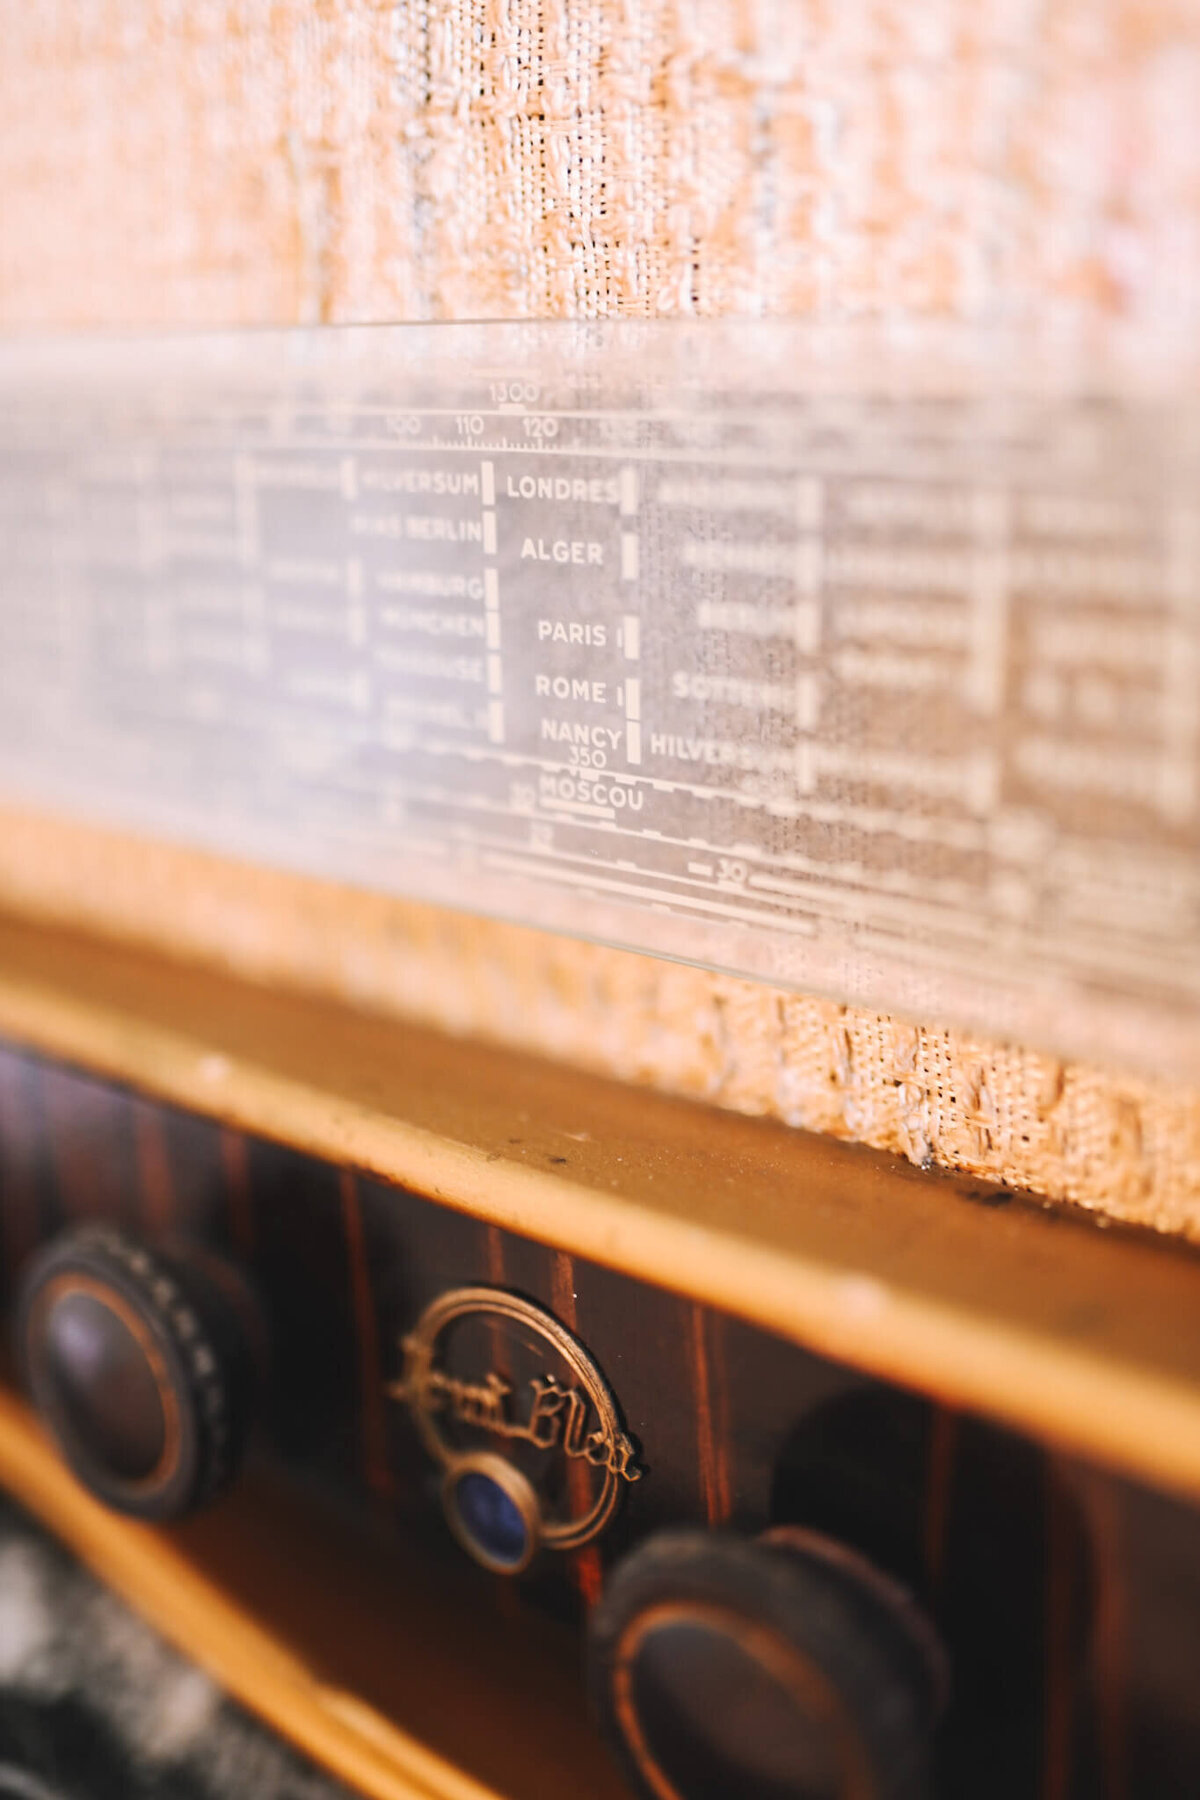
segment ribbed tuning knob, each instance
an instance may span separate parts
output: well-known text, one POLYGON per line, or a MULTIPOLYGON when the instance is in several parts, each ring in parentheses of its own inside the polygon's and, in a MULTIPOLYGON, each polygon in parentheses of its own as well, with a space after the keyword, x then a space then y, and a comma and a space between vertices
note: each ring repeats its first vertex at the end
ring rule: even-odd
POLYGON ((18 1350, 32 1400, 68 1464, 91 1493, 122 1512, 150 1519, 172 1519, 205 1503, 230 1481, 239 1460, 251 1406, 253 1378, 245 1291, 236 1273, 195 1252, 152 1248, 108 1226, 72 1228, 53 1241, 35 1260, 22 1281, 17 1320, 18 1350))
POLYGON ((926 1800, 929 1790, 932 1731, 944 1693, 946 1667, 937 1639, 904 1592, 853 1552, 815 1534, 783 1529, 755 1542, 697 1530, 661 1531, 620 1563, 590 1622, 590 1687, 601 1722, 638 1792, 650 1800, 926 1800))

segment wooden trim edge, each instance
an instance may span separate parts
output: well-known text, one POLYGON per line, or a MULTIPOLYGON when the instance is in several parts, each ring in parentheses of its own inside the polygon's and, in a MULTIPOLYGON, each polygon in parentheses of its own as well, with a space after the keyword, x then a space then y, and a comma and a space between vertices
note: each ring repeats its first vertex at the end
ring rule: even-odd
POLYGON ((214 1586, 159 1531, 111 1513, 82 1489, 44 1438, 32 1413, 14 1396, 0 1388, 0 1485, 152 1626, 206 1671, 228 1694, 331 1774, 372 1800, 502 1800, 495 1792, 451 1765, 354 1696, 328 1686, 268 1630, 214 1586))
POLYGON ((1067 1451, 1200 1500, 1200 1384, 1193 1369, 1139 1363, 1050 1331, 832 1264, 794 1245, 782 1250, 726 1223, 717 1225, 452 1140, 363 1099, 324 1090, 317 1082, 232 1050, 176 1013, 170 1025, 40 978, 28 979, 0 964, 0 1034, 36 1051, 72 1061, 184 1107, 401 1185, 507 1229, 733 1313, 820 1354, 991 1417, 1067 1451))

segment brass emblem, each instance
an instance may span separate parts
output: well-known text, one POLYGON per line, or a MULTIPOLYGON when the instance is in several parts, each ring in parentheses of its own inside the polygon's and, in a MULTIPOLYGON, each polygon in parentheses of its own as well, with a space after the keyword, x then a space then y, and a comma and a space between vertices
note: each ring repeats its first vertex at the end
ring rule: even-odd
POLYGON ((514 1573, 527 1566, 539 1545, 562 1552, 588 1543, 606 1526, 617 1505, 622 1485, 640 1479, 635 1446, 623 1430, 611 1392, 590 1354, 550 1312, 506 1290, 481 1286, 454 1290, 438 1297, 403 1341, 404 1373, 387 1391, 408 1406, 425 1447, 444 1470, 443 1501, 451 1527, 472 1555, 489 1567, 514 1573))

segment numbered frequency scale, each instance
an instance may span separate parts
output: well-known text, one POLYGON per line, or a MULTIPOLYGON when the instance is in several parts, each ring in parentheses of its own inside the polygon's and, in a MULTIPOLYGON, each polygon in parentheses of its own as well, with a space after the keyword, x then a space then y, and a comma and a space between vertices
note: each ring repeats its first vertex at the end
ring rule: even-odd
POLYGON ((830 333, 790 324, 617 324, 606 326, 429 326, 7 345, 0 354, 0 796, 249 858, 1039 1043, 1200 1075, 1200 411, 1193 369, 1136 366, 1083 345, 830 333))

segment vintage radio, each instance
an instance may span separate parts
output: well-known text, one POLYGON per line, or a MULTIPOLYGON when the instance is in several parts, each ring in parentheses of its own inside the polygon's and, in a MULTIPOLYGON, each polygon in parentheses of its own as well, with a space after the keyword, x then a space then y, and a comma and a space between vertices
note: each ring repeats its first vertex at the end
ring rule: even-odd
POLYGON ((0 1479, 233 1695, 339 1780, 373 1797, 642 1793, 657 1800, 1190 1795, 1199 1783, 1200 1274, 1190 1247, 1146 1228, 1186 1222, 1195 1043, 1196 529, 1191 418, 1153 369, 961 341, 940 347, 716 325, 688 330, 484 328, 27 346, 5 355, 0 898, 0 1210, 15 1382, 0 1410, 0 1479), (794 990, 826 994, 847 1060, 865 1007, 951 1021, 937 1042, 891 1055, 887 1094, 915 1088, 965 1135, 952 1174, 910 1133, 906 1158, 815 1132, 818 1082, 788 1063, 794 990), (1090 1157, 1048 1199, 1019 1162, 1080 1088, 1079 1063, 991 1047, 972 1030, 1086 1059, 1090 1157), (637 1086, 599 1037, 645 981, 673 1085, 783 1117, 756 1118, 637 1086), (1183 1199, 1120 1190, 1126 1132, 1159 1137, 1183 1199), (713 1020, 766 1064, 724 1084, 704 1071, 713 1020), (1055 727, 1057 696, 1087 691, 1095 713, 1086 743, 1055 727), (1133 702, 1157 733, 1130 747, 1133 702))
POLYGON ((1134 1793, 1187 1792, 1193 1633, 1195 1264, 1189 1253, 1042 1210, 1026 1198, 759 1122, 736 1119, 143 957, 14 924, 5 931, 2 1012, 14 1049, 3 1060, 4 1225, 28 1392, 84 1488, 127 1514, 161 1520, 229 1494, 161 1540, 105 1518, 48 1458, 15 1400, 3 1410, 4 1480, 249 1704, 368 1793, 616 1792, 583 1717, 583 1663, 595 1710, 637 1790, 649 1793, 993 1793, 1094 1793, 1119 1755, 1134 1793), (260 1452, 235 1473, 246 1431, 260 1452))

